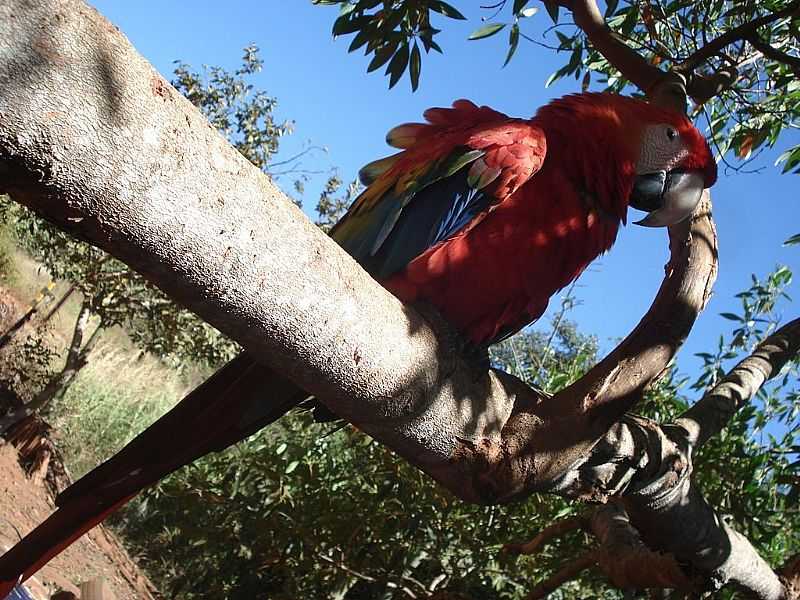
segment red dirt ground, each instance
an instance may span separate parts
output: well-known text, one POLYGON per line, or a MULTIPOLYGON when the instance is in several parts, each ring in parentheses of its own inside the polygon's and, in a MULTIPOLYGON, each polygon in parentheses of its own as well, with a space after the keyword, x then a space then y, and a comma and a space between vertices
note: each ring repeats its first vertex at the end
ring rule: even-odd
MULTIPOLYGON (((60 588, 78 594, 78 585, 83 582, 103 577, 117 600, 153 600, 154 588, 130 557, 113 534, 101 525, 93 529, 40 571, 28 586, 38 599, 44 600, 60 588)), ((11 445, 5 444, 0 447, 0 546, 6 548, 18 540, 18 533, 24 535, 53 511, 53 502, 45 483, 37 483, 27 477, 17 460, 17 452, 11 445)))
MULTIPOLYGON (((115 535, 105 527, 99 526, 90 531, 26 582, 26 586, 37 600, 46 600, 59 589, 79 594, 79 584, 102 577, 114 600, 155 600, 158 595, 153 585, 127 553, 115 535)), ((54 507, 52 491, 40 472, 38 477, 29 478, 19 463, 17 449, 0 439, 0 554, 49 515, 54 507)), ((27 308, 4 289, 0 288, 0 331, 5 331, 27 308)), ((68 484, 66 472, 56 456, 51 456, 48 467, 59 469, 61 486, 68 484)))

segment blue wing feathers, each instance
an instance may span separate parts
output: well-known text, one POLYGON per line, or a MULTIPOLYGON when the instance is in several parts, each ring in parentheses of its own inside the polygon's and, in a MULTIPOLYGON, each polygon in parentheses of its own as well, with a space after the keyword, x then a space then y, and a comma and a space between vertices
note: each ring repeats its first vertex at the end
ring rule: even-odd
POLYGON ((408 263, 434 245, 453 236, 464 227, 476 216, 488 208, 494 199, 486 193, 471 188, 467 182, 467 169, 463 169, 454 175, 436 182, 424 188, 415 194, 413 202, 409 202, 398 218, 391 231, 379 248, 367 263, 368 270, 378 279, 384 279, 403 269, 408 263))

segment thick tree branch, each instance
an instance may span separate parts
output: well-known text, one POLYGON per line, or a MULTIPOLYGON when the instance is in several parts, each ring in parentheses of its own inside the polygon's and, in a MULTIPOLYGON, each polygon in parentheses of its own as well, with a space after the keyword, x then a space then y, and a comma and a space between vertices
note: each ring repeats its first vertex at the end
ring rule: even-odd
POLYGON ((755 351, 736 366, 713 388, 676 420, 676 424, 684 430, 688 443, 695 448, 699 447, 726 427, 729 421, 739 409, 745 406, 767 380, 780 372, 785 363, 797 355, 800 350, 800 319, 796 319, 779 329, 758 345, 755 351))
POLYGON ((625 589, 664 588, 687 590, 694 588, 693 584, 682 570, 673 556, 652 551, 642 542, 638 532, 631 524, 627 514, 620 504, 610 503, 595 510, 591 520, 591 528, 601 545, 601 550, 597 553, 598 565, 615 586, 625 589))
POLYGON ((760 344, 755 352, 739 364, 712 390, 672 425, 662 426, 647 419, 629 416, 617 423, 583 461, 578 463, 563 479, 570 484, 568 491, 584 487, 589 490, 606 489, 608 495, 620 498, 632 525, 648 548, 672 555, 682 563, 690 566, 690 572, 700 589, 717 589, 731 582, 749 591, 754 597, 765 600, 795 599, 800 597, 793 578, 785 576, 783 580, 761 557, 749 541, 725 522, 707 502, 692 481, 692 458, 695 448, 724 427, 731 416, 747 402, 767 379, 779 372, 783 365, 800 351, 800 319, 784 326, 760 344))
POLYGON ((703 62, 716 55, 728 45, 748 39, 761 27, 774 22, 782 18, 795 15, 800 9, 800 0, 794 0, 781 10, 768 14, 748 22, 728 31, 704 45, 676 67, 677 71, 686 74, 691 73, 703 62))
POLYGON ((796 77, 800 77, 800 58, 788 54, 778 49, 763 41, 759 38, 758 34, 754 33, 747 37, 747 40, 760 52, 766 57, 777 62, 782 63, 790 67, 796 77))
POLYGON ((119 32, 78 0, 13 1, 0 4, 0 183, 16 198, 58 225, 128 263, 172 296, 248 348, 266 363, 327 403, 335 411, 390 447, 465 499, 493 503, 551 486, 604 435, 607 428, 640 398, 642 389, 667 365, 705 302, 715 270, 715 238, 707 204, 695 220, 671 232, 672 259, 655 305, 634 333, 583 381, 550 401, 506 373, 483 372, 460 357, 460 343, 441 320, 426 310, 427 318, 401 304, 358 267, 353 260, 309 222, 264 176, 210 128, 204 118, 137 54, 119 32))
POLYGON ((569 9, 577 26, 584 32, 596 50, 602 54, 620 73, 647 94, 664 77, 665 73, 651 64, 630 47, 614 32, 607 26, 595 0, 562 0, 558 3, 569 9))

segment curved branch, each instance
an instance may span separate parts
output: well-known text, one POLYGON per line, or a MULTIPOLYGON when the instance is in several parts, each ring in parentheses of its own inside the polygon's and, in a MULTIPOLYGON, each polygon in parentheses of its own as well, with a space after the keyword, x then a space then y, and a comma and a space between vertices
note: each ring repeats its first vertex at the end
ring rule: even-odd
POLYGON ((593 567, 597 563, 595 552, 591 551, 571 561, 561 569, 544 581, 540 583, 526 596, 526 600, 540 600, 545 598, 564 584, 577 578, 583 571, 593 567))
MULTIPOLYGON (((535 414, 557 431, 561 450, 556 456, 546 440, 535 439, 529 442, 528 451, 535 449, 541 481, 555 482, 577 462, 586 461, 592 447, 608 432, 609 428, 640 400, 646 387, 662 374, 688 335, 698 315, 708 302, 717 271, 717 237, 711 214, 710 200, 707 191, 693 218, 669 229, 671 254, 664 280, 652 305, 635 329, 607 356, 583 377, 541 404, 535 414)), ((561 493, 598 499, 599 490, 572 489, 569 481, 558 480, 561 493)), ((515 422, 513 416, 507 428, 515 422)))
POLYGON ((680 64, 675 67, 676 71, 687 74, 693 71, 704 61, 719 53, 725 47, 736 42, 745 40, 757 32, 760 27, 774 22, 782 18, 796 14, 800 9, 800 0, 794 0, 781 10, 763 16, 726 32, 703 46, 680 64))
POLYGON ((565 534, 580 529, 585 529, 589 524, 589 519, 583 515, 579 515, 561 519, 547 526, 534 537, 531 541, 523 543, 510 543, 503 546, 502 551, 512 554, 520 554, 529 555, 538 553, 551 539, 563 536, 565 534))
POLYGON ((651 64, 626 44, 621 37, 614 32, 607 26, 595 0, 562 0, 558 3, 571 11, 575 23, 586 35, 596 50, 600 53, 625 77, 647 94, 664 78, 665 73, 651 64))
POLYGON ((784 365, 800 352, 800 319, 796 319, 782 327, 758 345, 755 351, 737 365, 713 388, 676 420, 676 424, 685 430, 688 442, 693 448, 698 448, 726 427, 729 421, 739 409, 746 405, 766 381, 780 372, 784 365))

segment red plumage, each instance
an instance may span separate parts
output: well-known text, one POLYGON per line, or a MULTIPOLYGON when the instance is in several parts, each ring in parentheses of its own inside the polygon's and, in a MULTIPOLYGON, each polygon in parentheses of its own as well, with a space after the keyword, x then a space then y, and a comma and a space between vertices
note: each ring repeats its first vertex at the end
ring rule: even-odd
POLYGON ((647 123, 673 123, 693 149, 683 167, 703 169, 710 186, 715 178, 715 166, 706 142, 685 117, 630 99, 612 95, 584 94, 571 96, 547 105, 531 120, 512 119, 496 111, 460 99, 452 109, 430 109, 424 113, 431 125, 415 125, 416 142, 383 176, 387 183, 399 174, 433 164, 454 147, 464 146, 485 151, 483 158, 489 168, 499 168, 501 173, 489 188, 496 202, 457 233, 425 250, 404 269, 383 281, 385 286, 406 303, 421 300, 434 304, 450 322, 476 343, 486 343, 513 332, 541 316, 553 294, 576 278, 593 259, 610 248, 625 217, 639 151, 638 134, 647 123))
MULTIPOLYGON (((610 248, 625 218, 635 179, 641 170, 700 172, 707 188, 716 179, 716 168, 706 141, 685 117, 633 100, 611 95, 584 94, 563 98, 542 108, 532 120, 512 119, 492 109, 459 99, 451 109, 434 108, 425 112, 426 124, 407 124, 394 129, 386 139, 404 152, 368 165, 362 175, 372 183, 333 230, 331 235, 385 286, 405 302, 423 300, 432 304, 463 334, 477 344, 487 344, 516 331, 542 315, 551 296, 578 276, 595 257, 610 248)), ((146 486, 204 454, 223 449, 274 421, 308 395, 243 352, 115 456, 76 483, 57 499, 58 510, 0 559, 0 599, 10 592, 17 579, 29 577, 48 560, 146 486)), ((662 193, 666 198, 670 181, 661 177, 662 193)))

